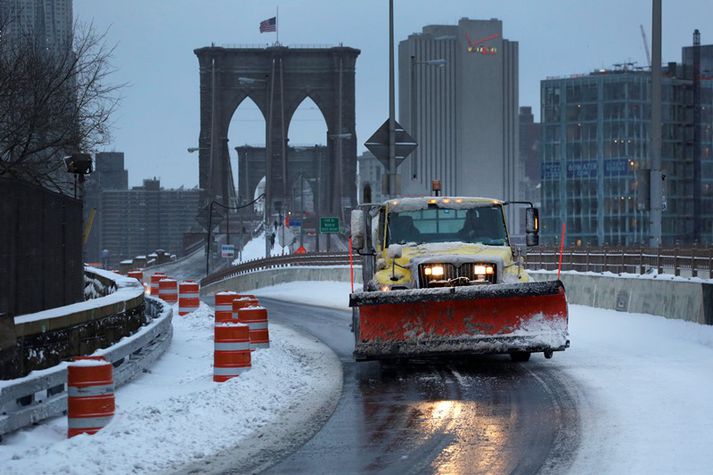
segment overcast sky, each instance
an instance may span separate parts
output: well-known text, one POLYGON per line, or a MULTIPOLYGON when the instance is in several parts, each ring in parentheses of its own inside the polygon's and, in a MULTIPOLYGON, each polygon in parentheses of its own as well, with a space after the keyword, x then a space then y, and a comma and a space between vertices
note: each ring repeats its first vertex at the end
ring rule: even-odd
MULTIPOLYGON (((195 0, 74 0, 74 16, 81 22, 92 22, 99 31, 108 30, 108 42, 117 44, 114 60, 116 83, 130 83, 115 119, 113 142, 105 150, 124 151, 131 185, 140 184, 143 177, 158 176, 165 187, 196 186, 198 179, 197 154, 187 154, 186 147, 196 146, 199 133, 199 74, 194 48, 211 45, 274 43, 275 33, 258 33, 259 22, 274 15, 278 5, 281 44, 342 44, 362 50, 357 62, 357 132, 360 153, 362 144, 388 115, 388 2, 384 0, 195 0)), ((642 23, 651 39, 651 0, 503 0, 499 1, 463 0, 395 0, 396 43, 428 24, 456 24, 461 17, 503 20, 504 37, 519 42, 520 105, 531 105, 539 119, 539 81, 549 76, 583 73, 618 63, 634 61, 643 66, 646 60, 639 27, 642 23)), ((702 44, 713 43, 713 0, 707 0, 663 1, 663 61, 680 61, 680 46, 690 45, 694 28, 701 29, 702 44)), ((230 146, 264 143, 264 121, 254 106, 245 102, 234 115, 229 134, 230 146)), ((326 127, 317 110, 303 103, 290 130, 290 143, 301 144, 323 143, 326 127)))

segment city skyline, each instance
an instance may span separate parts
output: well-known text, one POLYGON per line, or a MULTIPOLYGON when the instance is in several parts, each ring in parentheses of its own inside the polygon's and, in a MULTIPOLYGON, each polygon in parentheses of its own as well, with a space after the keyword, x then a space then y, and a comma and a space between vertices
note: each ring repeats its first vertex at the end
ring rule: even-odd
MULTIPOLYGON (((114 141, 104 149, 125 151, 132 185, 139 184, 144 176, 157 175, 170 187, 197 185, 197 155, 186 154, 186 148, 196 145, 199 127, 198 66, 192 51, 200 46, 241 43, 262 44, 275 42, 275 34, 259 34, 259 22, 274 15, 276 2, 215 2, 208 12, 198 2, 185 0, 174 3, 172 9, 163 8, 159 2, 105 2, 74 0, 74 17, 83 22, 92 22, 99 32, 108 28, 108 42, 118 42, 114 60, 116 83, 130 82, 115 120, 114 141)), ((539 81, 547 77, 590 72, 594 69, 632 60, 643 66, 646 60, 639 25, 643 25, 650 37, 650 1, 640 1, 623 4, 610 1, 594 5, 573 6, 562 2, 511 2, 506 5, 465 2, 451 2, 434 6, 431 2, 417 1, 408 3, 396 2, 396 42, 430 24, 456 24, 460 18, 485 19, 496 17, 504 22, 504 35, 520 44, 520 105, 530 105, 539 121, 539 81)), ((375 0, 345 5, 306 0, 280 3, 279 26, 281 44, 342 43, 363 50, 357 68, 357 141, 359 154, 363 151, 363 143, 387 116, 387 4, 375 0), (363 24, 366 28, 343 28, 347 24, 363 24)), ((679 60, 681 46, 689 45, 693 29, 701 28, 703 44, 710 43, 713 36, 699 21, 709 12, 705 1, 689 3, 685 10, 664 4, 663 62, 679 60)), ((254 107, 247 105, 233 118, 241 129, 230 127, 231 148, 245 143, 258 144, 264 127, 254 107)), ((290 134, 292 143, 311 143, 325 134, 326 126, 314 106, 297 111, 303 114, 290 134)))

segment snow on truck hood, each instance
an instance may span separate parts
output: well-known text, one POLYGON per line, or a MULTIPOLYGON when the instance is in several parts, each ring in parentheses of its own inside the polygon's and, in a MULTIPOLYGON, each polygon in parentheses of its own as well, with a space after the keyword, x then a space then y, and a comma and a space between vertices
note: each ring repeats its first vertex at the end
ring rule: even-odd
POLYGON ((440 196, 438 197, 421 197, 393 199, 386 202, 386 206, 389 212, 415 211, 428 208, 429 204, 436 204, 439 208, 452 209, 468 209, 481 206, 501 205, 503 202, 495 199, 479 197, 458 197, 440 196))
POLYGON ((469 262, 486 262, 498 264, 500 267, 511 262, 511 249, 506 246, 497 246, 459 242, 442 242, 438 243, 427 243, 415 245, 402 245, 402 258, 408 260, 410 264, 417 266, 423 263, 433 262, 458 264, 469 262))

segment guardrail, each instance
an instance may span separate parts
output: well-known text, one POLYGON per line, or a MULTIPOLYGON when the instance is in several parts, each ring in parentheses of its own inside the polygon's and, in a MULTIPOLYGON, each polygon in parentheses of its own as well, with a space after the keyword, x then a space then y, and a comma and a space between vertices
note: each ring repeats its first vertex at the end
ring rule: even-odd
MULTIPOLYGON (((653 272, 694 277, 713 278, 713 248, 656 248, 610 247, 593 248, 572 247, 564 249, 562 260, 562 270, 573 270, 583 272, 605 272, 643 274, 653 272)), ((559 254, 559 248, 537 247, 527 249, 526 267, 530 269, 538 269, 553 270, 558 268, 559 254)))
MULTIPOLYGON (((339 252, 341 253, 323 253, 297 254, 258 259, 246 262, 226 268, 212 274, 201 280, 201 285, 204 286, 240 275, 255 271, 282 267, 299 266, 326 266, 349 265, 349 257, 348 253, 339 252)), ((354 254, 354 265, 361 265, 360 256, 354 254)))
MULTIPOLYGON (((50 368, 33 372, 29 375, 21 378, 0 382, 0 436, 50 417, 61 415, 67 411, 67 361, 50 368)), ((114 381, 116 386, 121 386, 150 367, 153 362, 161 356, 170 343, 172 336, 172 307, 158 299, 146 297, 146 317, 150 322, 134 334, 107 348, 98 350, 92 355, 104 357, 114 365, 114 381)))
POLYGON ((0 323, 4 336, 0 350, 0 378, 5 379, 19 378, 33 371, 51 367, 74 356, 90 354, 99 348, 106 347, 135 332, 146 323, 145 310, 144 287, 136 280, 98 269, 88 268, 85 272, 94 280, 101 280, 105 292, 113 288, 114 292, 99 297, 60 307, 24 315, 4 317, 0 323))
MULTIPOLYGON (((662 274, 667 273, 678 276, 682 275, 713 279, 713 248, 663 248, 659 249, 649 248, 619 248, 609 247, 593 248, 572 247, 564 249, 562 266, 562 270, 574 270, 582 272, 605 272, 642 274, 654 271, 662 274)), ((201 285, 207 285, 239 275, 260 270, 292 266, 322 266, 349 265, 349 254, 342 252, 330 252, 280 256, 253 260, 215 272, 202 280, 201 285)), ((525 261, 527 269, 538 269, 553 270, 558 268, 559 248, 533 247, 527 248, 525 261)), ((361 256, 354 254, 354 265, 361 265, 361 256)))

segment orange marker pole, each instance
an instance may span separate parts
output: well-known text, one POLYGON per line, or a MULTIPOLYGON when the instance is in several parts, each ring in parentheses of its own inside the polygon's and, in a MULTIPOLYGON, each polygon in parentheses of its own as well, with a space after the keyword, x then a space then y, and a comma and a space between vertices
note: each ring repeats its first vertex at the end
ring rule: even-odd
POLYGON ((559 281, 562 265, 563 255, 565 239, 566 231, 566 223, 564 222, 562 223, 561 236, 559 258, 558 271, 557 278, 559 281))
POLYGON ((352 238, 350 237, 348 241, 349 249, 350 274, 351 290, 352 293, 354 293, 354 274, 353 255, 352 238))

